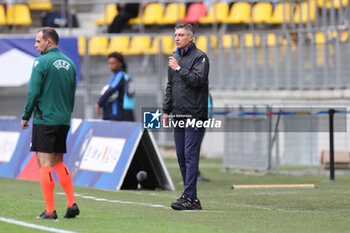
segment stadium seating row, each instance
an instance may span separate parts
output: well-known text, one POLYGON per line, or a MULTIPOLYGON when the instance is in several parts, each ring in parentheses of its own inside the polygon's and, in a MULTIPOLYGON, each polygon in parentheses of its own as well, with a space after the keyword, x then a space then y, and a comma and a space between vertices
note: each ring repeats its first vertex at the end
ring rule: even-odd
MULTIPOLYGON (((286 2, 277 3, 275 7, 269 2, 258 2, 253 5, 248 2, 235 2, 230 9, 228 3, 217 2, 210 7, 208 11, 203 3, 199 2, 193 3, 189 6, 186 13, 185 5, 181 3, 170 3, 164 8, 163 4, 159 3, 151 3, 146 6, 142 15, 130 20, 128 24, 138 24, 143 23, 144 25, 167 24, 174 24, 178 22, 195 23, 205 24, 222 23, 236 24, 249 23, 262 24, 260 23, 273 24, 279 24, 292 22, 299 23, 300 21, 305 24, 308 21, 315 22, 316 9, 316 5, 320 8, 325 7, 329 10, 332 6, 332 1, 335 9, 348 6, 348 0, 317 0, 305 1, 300 4, 297 2, 293 4, 286 2)), ((115 4, 110 4, 106 6, 105 11, 101 18, 95 21, 95 25, 109 25, 118 13, 115 4)))
MULTIPOLYGON (((180 19, 184 18, 186 10, 184 4, 176 3, 175 2, 167 5, 167 6, 163 14, 164 9, 163 5, 159 3, 152 3, 147 5, 143 13, 142 18, 139 16, 130 20, 128 24, 138 24, 142 23, 146 25, 159 24, 173 24, 177 23, 180 19)), ((100 19, 93 21, 97 25, 102 25, 106 24, 107 25, 111 24, 113 20, 118 13, 118 11, 115 4, 110 4, 106 6, 104 14, 102 15, 100 19)))
MULTIPOLYGON (((320 8, 326 7, 328 9, 332 8, 332 4, 335 9, 348 6, 348 0, 313 0, 300 3, 291 4, 287 2, 280 2, 273 8, 272 3, 268 2, 258 2, 253 5, 248 2, 235 2, 230 9, 228 3, 217 2, 210 7, 208 11, 203 3, 199 2, 192 3, 186 11, 185 4, 173 2, 169 4, 164 8, 163 4, 159 3, 151 3, 146 6, 142 15, 130 20, 128 24, 142 24, 146 25, 169 24, 174 24, 178 22, 209 24, 218 23, 240 24, 249 23, 262 24, 260 23, 273 24, 281 24, 285 22, 305 23, 309 21, 314 22, 316 13, 316 5, 320 8)), ((30 10, 49 10, 53 8, 50 0, 28 0, 28 4, 19 4, 9 5, 6 13, 4 6, 0 4, 0 25, 30 25, 32 21, 30 13, 30 10)), ((103 14, 100 19, 94 21, 95 25, 109 25, 118 13, 115 3, 107 5, 103 14)))
MULTIPOLYGON (((105 36, 96 36, 89 39, 88 46, 89 55, 93 56, 102 55, 106 55, 111 52, 118 51, 126 55, 134 55, 149 54, 154 55, 159 53, 170 54, 176 49, 172 36, 168 35, 160 35, 153 38, 146 35, 138 35, 130 38, 127 36, 115 36, 110 39, 105 36)), ((243 44, 247 49, 255 46, 258 47, 262 44, 260 36, 257 34, 246 34, 242 37, 236 34, 224 34, 218 38, 216 35, 207 36, 203 35, 198 36, 195 41, 197 47, 207 53, 209 47, 213 49, 220 47, 224 49, 237 48, 243 44)), ((276 45, 284 45, 288 42, 280 36, 276 36, 273 32, 266 35, 266 44, 268 47, 272 47, 276 45)), ((79 53, 82 57, 86 52, 86 38, 81 36, 78 40, 79 53)), ((327 41, 323 32, 318 32, 315 36, 315 44, 323 44, 327 41)), ((340 41, 346 41, 348 36, 347 32, 343 31, 340 36, 340 41)), ((328 40, 337 37, 337 32, 328 34, 328 40)), ((313 36, 309 34, 308 36, 310 40, 313 36)))
MULTIPOLYGON (((135 36, 130 39, 128 36, 115 36, 110 39, 104 36, 96 36, 89 39, 88 46, 89 55, 93 56, 100 55, 106 55, 111 52, 116 51, 121 52, 126 55, 154 54, 159 54, 160 48, 163 53, 170 54, 175 50, 175 47, 172 36, 158 36, 153 39, 149 36, 135 36), (160 39, 161 40, 161 49, 160 47, 160 39)), ((85 55, 86 51, 86 41, 85 37, 79 37, 78 41, 79 55, 85 55)))
POLYGON ((51 0, 28 0, 28 4, 20 4, 8 5, 6 11, 4 5, 0 5, 0 25, 30 25, 32 24, 32 20, 30 11, 33 10, 48 10, 52 9, 52 5, 50 1, 51 0))

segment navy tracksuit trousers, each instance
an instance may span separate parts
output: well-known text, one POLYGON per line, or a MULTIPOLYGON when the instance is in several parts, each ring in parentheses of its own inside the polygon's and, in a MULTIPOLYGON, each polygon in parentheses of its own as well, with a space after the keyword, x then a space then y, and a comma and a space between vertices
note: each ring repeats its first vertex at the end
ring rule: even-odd
POLYGON ((176 148, 176 152, 183 180, 184 188, 184 195, 188 198, 193 200, 197 199, 197 179, 199 167, 199 162, 201 142, 204 135, 204 128, 186 127, 185 128, 175 127, 174 130, 174 139, 176 148))

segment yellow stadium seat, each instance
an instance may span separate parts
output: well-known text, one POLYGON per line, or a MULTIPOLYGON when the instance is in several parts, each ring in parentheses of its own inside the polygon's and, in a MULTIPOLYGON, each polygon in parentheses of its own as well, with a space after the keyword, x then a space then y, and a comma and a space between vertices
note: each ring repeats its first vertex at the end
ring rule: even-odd
POLYGON ((229 34, 225 34, 221 36, 222 43, 222 47, 225 49, 230 49, 232 47, 238 47, 239 45, 239 38, 237 34, 232 34, 234 35, 229 34))
POLYGON ((268 33, 270 34, 267 34, 267 46, 270 47, 274 47, 276 44, 276 35, 272 33, 268 33))
POLYGON ((326 44, 322 43, 316 43, 316 49, 315 47, 316 57, 316 66, 319 67, 324 67, 325 63, 326 63, 325 58, 325 48, 326 44))
POLYGON ((28 5, 22 4, 14 4, 16 5, 12 5, 8 6, 7 13, 7 24, 10 25, 31 25, 32 21, 29 8, 28 5))
POLYGON ((159 24, 176 24, 181 19, 185 17, 186 12, 186 8, 184 4, 180 3, 172 2, 174 3, 169 3, 166 7, 164 15, 156 22, 159 24))
POLYGON ((202 36, 198 36, 195 41, 196 47, 206 53, 207 53, 208 49, 208 40, 207 36, 201 35, 202 36))
POLYGON ((94 21, 95 24, 98 25, 109 25, 111 24, 118 13, 118 8, 117 10, 116 4, 108 4, 105 9, 105 11, 101 17, 101 18, 94 21))
POLYGON ((150 48, 151 44, 151 38, 148 36, 133 36, 130 43, 130 47, 124 51, 124 54, 129 55, 139 55, 144 53, 147 48, 150 48))
POLYGON ((270 23, 275 24, 282 24, 283 22, 290 23, 291 19, 291 5, 287 2, 283 3, 281 2, 276 5, 271 18, 270 21, 270 23))
POLYGON ((108 54, 107 48, 108 44, 108 37, 101 36, 91 37, 88 43, 88 49, 89 55, 93 56, 100 55, 104 55, 108 54))
POLYGON ((144 53, 146 54, 155 55, 159 53, 160 45, 160 39, 161 37, 159 36, 157 36, 153 38, 151 46, 144 49, 144 53))
POLYGON ((78 38, 78 52, 80 56, 84 56, 86 53, 86 38, 82 36, 78 38))
POLYGON ((322 32, 317 32, 315 36, 315 43, 318 44, 324 44, 326 41, 324 35, 324 33, 322 32))
POLYGON ((223 34, 221 38, 222 40, 222 47, 225 49, 230 49, 232 46, 232 42, 233 38, 231 34, 224 34, 224 36, 223 34))
POLYGON ((259 2, 254 5, 252 13, 252 19, 253 23, 258 24, 265 23, 269 23, 271 19, 272 15, 272 4, 268 2, 259 2))
POLYGON ((348 6, 348 0, 319 0, 317 1, 318 5, 319 8, 323 8, 324 6, 325 5, 327 9, 331 9, 332 7, 332 1, 334 2, 333 5, 334 3, 334 8, 337 9, 338 9, 342 6, 343 8, 348 6))
POLYGON ((203 42, 207 43, 207 47, 211 46, 209 47, 213 49, 219 48, 218 47, 218 39, 216 35, 211 35, 208 37, 204 36, 205 38, 206 39, 200 38, 200 40, 204 40, 205 41, 200 41, 198 42, 198 37, 197 40, 196 45, 197 47, 197 43, 199 43, 201 44, 203 42))
POLYGON ((216 35, 210 35, 209 40, 210 38, 210 42, 211 48, 216 49, 218 46, 218 40, 216 35))
POLYGON ((296 3, 296 8, 294 16, 294 22, 297 24, 299 24, 300 20, 304 25, 305 23, 306 25, 307 21, 313 22, 315 21, 316 11, 316 6, 315 1, 311 0, 312 1, 302 2, 301 4, 301 8, 299 3, 296 3), (302 14, 300 18, 300 10, 302 14))
POLYGON ((255 33, 253 38, 253 34, 246 34, 244 35, 245 43, 246 48, 249 48, 254 47, 254 36, 255 38, 255 47, 257 47, 261 45, 261 43, 259 35, 256 34, 255 33))
POLYGON ((108 53, 114 52, 118 52, 123 53, 129 48, 130 41, 128 36, 116 36, 112 38, 111 39, 108 49, 108 53))
POLYGON ((141 22, 145 25, 151 25, 155 24, 163 17, 164 9, 163 5, 159 3, 149 3, 145 8, 142 18, 141 22))
POLYGON ((137 17, 133 18, 131 18, 128 22, 129 26, 130 25, 140 24, 141 22, 141 18, 139 14, 137 17))
POLYGON ((207 15, 206 16, 199 19, 199 23, 203 24, 222 23, 223 23, 226 18, 227 18, 229 10, 229 8, 228 4, 220 2, 217 2, 211 6, 207 15))
POLYGON ((6 19, 5 10, 3 5, 0 5, 0 25, 5 25, 7 24, 6 19))
POLYGON ((161 47, 162 51, 164 54, 168 54, 171 55, 176 49, 176 44, 175 46, 174 40, 172 36, 161 36, 161 44, 162 42, 161 47))
POLYGON ((29 9, 32 10, 50 10, 52 9, 52 5, 50 0, 28 0, 29 9))
POLYGON ((239 47, 240 45, 239 36, 236 34, 234 34, 233 37, 233 41, 234 45, 233 43, 234 47, 239 47))
POLYGON ((251 22, 251 7, 250 3, 246 2, 237 2, 232 5, 228 16, 224 21, 226 23, 234 24, 249 23, 251 22))

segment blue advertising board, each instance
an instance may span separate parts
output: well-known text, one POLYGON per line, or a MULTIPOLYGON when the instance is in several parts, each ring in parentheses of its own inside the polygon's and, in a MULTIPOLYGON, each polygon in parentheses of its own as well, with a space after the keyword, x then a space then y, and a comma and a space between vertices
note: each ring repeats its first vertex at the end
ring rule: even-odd
MULTIPOLYGON (((0 77, 0 86, 22 86, 28 84, 30 79, 31 71, 34 59, 40 55, 34 46, 35 44, 35 36, 32 38, 0 38, 0 69, 2 73, 0 77)), ((60 37, 58 47, 60 51, 71 59, 74 63, 76 67, 77 75, 77 82, 81 81, 80 72, 80 61, 78 52, 77 37, 60 37)))
MULTIPOLYGON (((84 186, 103 189, 118 190, 125 188, 136 189, 138 182, 135 174, 141 170, 148 172, 148 181, 144 183, 145 188, 159 188, 169 190, 174 190, 174 186, 158 150, 151 133, 141 127, 141 123, 131 122, 123 122, 109 121, 72 119, 71 124, 67 139, 67 154, 64 155, 64 161, 71 172, 74 185, 84 186)), ((0 118, 0 176, 22 179, 39 181, 39 171, 34 152, 29 151, 31 139, 31 127, 25 131, 20 128, 20 119, 16 118, 0 118)), ((55 177, 56 182, 59 180, 55 177)))

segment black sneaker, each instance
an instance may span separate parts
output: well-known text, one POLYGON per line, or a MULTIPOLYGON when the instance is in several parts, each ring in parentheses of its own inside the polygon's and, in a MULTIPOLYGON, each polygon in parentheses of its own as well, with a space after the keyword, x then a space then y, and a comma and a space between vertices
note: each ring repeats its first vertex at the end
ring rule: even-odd
POLYGON ((36 217, 38 219, 57 219, 57 216, 56 211, 53 211, 53 213, 49 215, 46 214, 46 209, 41 215, 36 217))
POLYGON ((188 198, 184 198, 184 199, 179 198, 178 201, 171 204, 171 208, 175 210, 192 210, 193 208, 192 200, 188 198))
POLYGON ((64 218, 75 218, 77 214, 78 216, 80 212, 78 207, 76 203, 75 203, 71 206, 73 207, 68 207, 65 216, 64 214, 64 218))
POLYGON ((202 207, 199 199, 197 199, 193 201, 192 204, 193 204, 192 207, 193 210, 202 210, 202 207))
POLYGON ((180 197, 180 198, 177 199, 177 202, 183 202, 181 201, 186 199, 186 198, 184 194, 183 193, 180 197))

